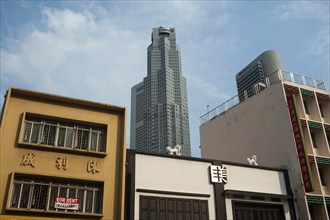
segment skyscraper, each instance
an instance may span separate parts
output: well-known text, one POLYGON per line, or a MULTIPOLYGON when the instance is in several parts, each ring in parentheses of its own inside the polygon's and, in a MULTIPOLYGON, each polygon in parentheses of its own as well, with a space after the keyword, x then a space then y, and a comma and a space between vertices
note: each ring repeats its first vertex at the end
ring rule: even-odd
POLYGON ((189 120, 186 81, 182 74, 180 49, 176 43, 176 36, 174 28, 159 27, 153 29, 151 37, 152 42, 149 46, 147 51, 147 75, 143 81, 132 87, 131 94, 131 129, 130 144, 133 149, 153 152, 166 153, 166 147, 169 146, 181 145, 181 155, 191 156, 190 145, 189 120))
POLYGON ((240 102, 245 100, 246 98, 251 97, 254 93, 254 89, 253 87, 259 83, 265 84, 265 79, 271 74, 278 70, 282 69, 280 59, 280 55, 276 51, 270 50, 264 52, 252 61, 244 68, 240 72, 236 74, 236 80, 239 99, 240 102))

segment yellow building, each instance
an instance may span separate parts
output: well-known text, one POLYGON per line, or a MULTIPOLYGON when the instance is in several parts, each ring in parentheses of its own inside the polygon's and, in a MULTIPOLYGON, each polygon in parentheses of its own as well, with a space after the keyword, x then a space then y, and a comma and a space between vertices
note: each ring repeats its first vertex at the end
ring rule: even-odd
POLYGON ((125 108, 65 97, 14 88, 10 88, 7 92, 1 116, 0 157, 0 197, 1 219, 32 219, 45 219, 49 218, 56 219, 60 218, 75 219, 123 219, 124 213, 125 144, 125 108))

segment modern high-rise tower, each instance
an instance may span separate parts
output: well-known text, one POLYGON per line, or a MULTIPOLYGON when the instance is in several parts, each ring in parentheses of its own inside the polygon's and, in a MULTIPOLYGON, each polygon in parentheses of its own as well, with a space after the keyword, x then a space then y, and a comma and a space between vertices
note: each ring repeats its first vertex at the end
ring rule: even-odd
POLYGON ((282 66, 280 60, 280 55, 276 51, 270 50, 264 52, 252 61, 238 73, 236 75, 236 79, 239 101, 241 102, 255 94, 255 90, 256 86, 264 86, 266 84, 265 80, 272 74, 276 71, 282 69, 282 66))
POLYGON ((176 36, 174 28, 158 27, 160 28, 153 28, 151 39, 152 43, 148 48, 147 76, 143 80, 143 81, 132 87, 131 94, 131 124, 130 145, 132 149, 162 153, 166 153, 166 147, 169 146, 181 145, 181 155, 191 156, 190 143, 189 122, 186 79, 182 75, 180 49, 176 43, 176 36))

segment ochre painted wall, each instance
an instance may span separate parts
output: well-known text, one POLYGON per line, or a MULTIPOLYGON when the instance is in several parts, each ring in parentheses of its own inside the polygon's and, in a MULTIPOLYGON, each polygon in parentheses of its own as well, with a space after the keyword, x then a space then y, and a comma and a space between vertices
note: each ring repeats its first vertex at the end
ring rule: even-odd
MULTIPOLYGON (((9 214, 6 210, 9 186, 12 172, 55 177, 62 177, 72 179, 94 181, 104 183, 103 204, 103 219, 123 219, 124 191, 124 161, 126 149, 124 145, 125 135, 125 108, 69 98, 17 89, 10 89, 7 94, 1 123, 0 152, 0 182, 0 205, 1 215, 9 214), (23 117, 25 113, 30 113, 49 116, 58 119, 67 119, 75 121, 103 125, 107 127, 106 144, 106 153, 98 155, 96 154, 90 154, 73 150, 58 150, 59 147, 30 146, 22 143, 22 124, 23 117), (34 153, 35 167, 21 165, 24 155, 34 153), (68 162, 68 169, 59 169, 55 166, 57 157, 66 157, 68 162), (99 172, 92 173, 87 171, 87 163, 92 160, 98 161, 99 167, 99 172)), ((48 217, 62 218, 64 216, 54 213, 48 217)), ((71 213, 70 218, 82 218, 71 213)), ((21 215, 21 212, 12 213, 21 215)))

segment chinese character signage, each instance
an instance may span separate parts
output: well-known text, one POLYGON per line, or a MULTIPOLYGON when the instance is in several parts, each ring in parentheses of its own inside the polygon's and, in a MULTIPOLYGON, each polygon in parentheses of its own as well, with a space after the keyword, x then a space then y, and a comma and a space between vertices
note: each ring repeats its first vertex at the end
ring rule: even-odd
POLYGON ((297 152, 301 170, 301 174, 303 179, 305 190, 306 192, 310 192, 313 191, 313 186, 312 177, 310 169, 309 161, 305 150, 305 146, 303 138, 301 126, 296 109, 295 100, 294 96, 290 95, 287 95, 287 100, 290 118, 294 136, 297 152))
POLYGON ((89 173, 93 173, 93 174, 97 172, 98 174, 99 170, 99 163, 97 161, 93 160, 91 161, 89 161, 87 165, 87 170, 89 173))
POLYGON ((74 210, 78 210, 79 208, 79 198, 75 198, 61 197, 56 197, 55 200, 55 208, 60 209, 74 210))
POLYGON ((67 170, 68 168, 68 159, 65 157, 58 157, 56 160, 56 164, 55 166, 59 169, 67 170))
POLYGON ((24 154, 23 157, 23 161, 22 159, 21 165, 26 166, 30 165, 31 167, 35 167, 35 160, 34 156, 36 156, 32 153, 27 153, 29 154, 24 154))
POLYGON ((227 183, 227 171, 226 167, 219 166, 213 165, 210 166, 210 170, 211 182, 214 183, 227 183))

